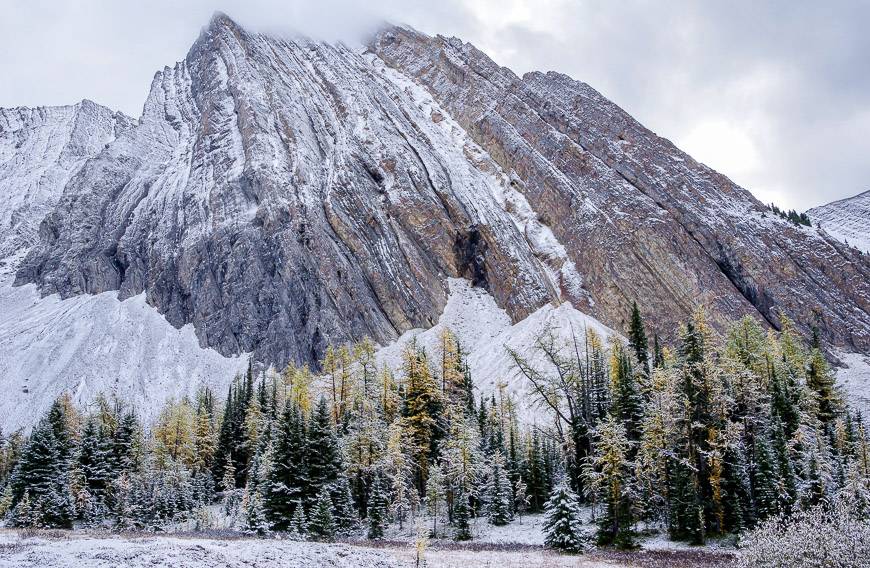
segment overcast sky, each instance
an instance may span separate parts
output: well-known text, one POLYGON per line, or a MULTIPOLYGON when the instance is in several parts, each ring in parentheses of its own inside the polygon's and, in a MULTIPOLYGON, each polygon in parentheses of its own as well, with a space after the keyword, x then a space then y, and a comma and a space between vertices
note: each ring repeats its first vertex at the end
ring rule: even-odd
POLYGON ((848 2, 756 1, 508 0, 371 0, 362 3, 343 0, 150 0, 146 2, 113 0, 0 0, 0 107, 75 103, 85 97, 138 117, 154 72, 181 59, 215 10, 224 11, 247 28, 274 33, 300 32, 326 39, 357 40, 381 20, 409 24, 430 34, 454 35, 472 43, 519 74, 532 70, 557 70, 589 83, 659 134, 669 138, 698 159, 723 172, 764 201, 801 209, 858 193, 870 187, 870 2, 859 0, 848 2))

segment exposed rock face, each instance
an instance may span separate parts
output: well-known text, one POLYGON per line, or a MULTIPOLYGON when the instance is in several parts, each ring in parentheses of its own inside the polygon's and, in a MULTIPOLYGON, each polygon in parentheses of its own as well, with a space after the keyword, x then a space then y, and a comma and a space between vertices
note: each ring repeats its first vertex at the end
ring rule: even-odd
POLYGON ((658 320, 658 329, 672 329, 676 319, 685 318, 698 302, 705 302, 715 323, 747 314, 758 315, 775 327, 780 323, 779 310, 805 326, 816 324, 829 341, 867 352, 870 347, 870 261, 814 230, 804 229, 765 213, 765 206, 728 179, 699 163, 647 129, 587 85, 557 73, 530 73, 521 78, 498 66, 477 49, 454 38, 432 37, 404 28, 391 28, 380 33, 369 48, 392 67, 418 80, 486 151, 507 171, 515 172, 523 182, 523 192, 533 208, 544 218, 582 272, 586 289, 595 301, 590 312, 613 326, 623 319, 631 300, 637 298, 658 320))
POLYGON ((157 74, 138 126, 123 135, 71 180, 58 206, 41 224, 41 245, 28 256, 18 272, 18 283, 36 281, 43 292, 66 296, 118 289, 122 298, 146 291, 148 300, 176 326, 193 321, 201 341, 225 354, 254 350, 261 361, 316 362, 327 344, 368 336, 387 343, 409 328, 433 326, 446 300, 446 276, 467 276, 485 287, 517 319, 558 296, 547 272, 502 204, 508 181, 491 175, 497 166, 484 154, 473 164, 448 130, 439 126, 403 91, 358 54, 343 47, 250 35, 221 15, 203 32, 184 61, 157 74))
POLYGON ((853 249, 771 216, 751 195, 650 132, 589 87, 558 74, 530 74, 520 79, 468 44, 394 27, 377 35, 366 53, 302 39, 286 40, 247 33, 224 16, 216 16, 182 62, 157 74, 141 118, 76 173, 39 229, 40 240, 19 267, 16 283, 36 282, 42 292, 70 296, 118 289, 122 298, 142 293, 175 326, 193 322, 200 341, 226 355, 251 351, 264 363, 316 362, 327 344, 369 336, 384 344, 410 328, 433 326, 447 299, 447 277, 464 277, 487 290, 515 322, 549 302, 565 300, 618 329, 633 298, 659 318, 653 324, 666 334, 700 302, 707 302, 714 324, 749 313, 778 326, 780 309, 803 324, 815 323, 833 343, 870 352, 870 263, 853 249))
POLYGON ((836 239, 844 242, 870 255, 870 189, 860 194, 850 198, 840 200, 811 209, 807 212, 813 224, 836 239))
POLYGON ((133 119, 86 100, 75 105, 59 107, 51 107, 0 109, 0 261, 36 243, 39 223, 57 202, 68 180, 79 170, 86 160, 96 155, 119 134, 133 126, 133 119))

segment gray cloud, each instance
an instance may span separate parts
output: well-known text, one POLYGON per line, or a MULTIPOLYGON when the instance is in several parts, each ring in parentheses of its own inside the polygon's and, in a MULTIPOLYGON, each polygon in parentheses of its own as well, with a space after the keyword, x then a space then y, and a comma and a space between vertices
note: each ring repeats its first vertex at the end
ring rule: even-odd
POLYGON ((210 0, 123 2, 108 0, 0 2, 0 106, 67 104, 85 97, 138 116, 154 71, 182 58, 213 10, 223 10, 247 27, 272 33, 300 32, 329 40, 357 41, 382 20, 409 24, 428 33, 454 35, 471 42, 520 74, 530 70, 557 70, 589 83, 654 130, 756 193, 762 200, 802 208, 851 195, 870 187, 870 40, 864 29, 870 18, 870 2, 803 3, 783 0, 718 2, 628 0, 623 2, 563 0, 448 0, 441 2, 318 0, 210 0))

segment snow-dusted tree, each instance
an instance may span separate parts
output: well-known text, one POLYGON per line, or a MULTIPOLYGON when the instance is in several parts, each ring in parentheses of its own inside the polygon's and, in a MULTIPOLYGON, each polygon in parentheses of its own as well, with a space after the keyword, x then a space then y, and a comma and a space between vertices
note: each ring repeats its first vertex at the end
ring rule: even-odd
POLYGON ((426 486, 426 505, 428 512, 432 517, 432 536, 437 538, 437 526, 439 517, 443 515, 445 509, 444 505, 446 498, 445 477, 442 471, 440 464, 434 463, 430 468, 429 475, 426 486))
POLYGON ((555 488, 545 506, 545 518, 543 526, 546 547, 566 552, 579 552, 584 550, 585 546, 582 531, 582 517, 577 495, 571 490, 567 483, 560 483, 555 488))
POLYGON ((274 430, 272 465, 264 490, 264 503, 269 518, 276 530, 284 530, 288 528, 297 504, 304 501, 310 495, 308 461, 310 455, 305 420, 301 408, 292 400, 288 400, 274 430))
POLYGON ((635 469, 638 491, 638 501, 636 505, 642 517, 649 521, 664 520, 668 514, 667 505, 668 461, 666 457, 674 440, 675 431, 674 417, 680 410, 675 390, 676 377, 672 370, 656 367, 652 373, 648 398, 641 427, 641 435, 635 461, 635 469))
POLYGON ((305 515, 304 507, 301 502, 297 501, 294 506, 294 511, 289 526, 289 532, 292 537, 302 540, 306 538, 308 534, 308 522, 305 515))
POLYGON ((515 482, 513 487, 514 499, 514 508, 520 520, 521 520, 523 514, 528 510, 529 502, 529 498, 527 494, 527 487, 520 476, 515 482))
POLYGON ((832 506, 825 504, 787 516, 777 515, 761 523, 758 527, 741 538, 738 565, 744 568, 775 568, 799 566, 811 566, 845 568, 865 567, 870 556, 870 521, 860 518, 850 503, 840 500, 832 506))
POLYGON ((309 497, 313 498, 317 496, 321 488, 334 482, 343 468, 339 444, 326 399, 321 397, 308 423, 307 438, 308 447, 312 449, 307 456, 307 468, 309 497))
POLYGON ((197 405, 194 418, 193 447, 194 455, 194 469, 199 472, 211 471, 216 450, 217 438, 215 415, 214 396, 208 388, 203 388, 197 396, 197 405))
POLYGON ((599 522, 598 540, 600 544, 617 546, 621 548, 627 548, 633 546, 632 524, 634 519, 632 481, 634 466, 629 460, 630 444, 625 426, 611 415, 596 428, 596 441, 593 454, 585 471, 589 490, 595 492, 598 502, 604 503, 605 511, 599 522))
POLYGON ((265 535, 269 533, 271 529, 270 523, 267 518, 262 496, 257 489, 250 493, 246 492, 243 501, 244 524, 242 528, 247 534, 265 535))
POLYGON ((28 496, 27 516, 23 517, 36 526, 57 527, 70 528, 75 514, 74 498, 71 492, 69 475, 72 453, 72 439, 68 424, 68 406, 60 398, 35 428, 11 476, 11 484, 13 492, 13 500, 16 504, 26 492, 28 496))
POLYGON ((487 516, 492 525, 500 526, 509 523, 513 517, 513 492, 504 465, 504 459, 500 452, 496 452, 490 459, 489 470, 486 487, 484 492, 487 516))
POLYGON ((383 485, 384 483, 380 474, 376 473, 372 482, 371 494, 368 505, 368 538, 373 540, 383 538, 387 520, 387 499, 383 485))
POLYGON ((412 484, 411 467, 404 448, 405 436, 402 419, 398 419, 390 426, 385 465, 391 479, 392 491, 392 498, 390 506, 390 510, 395 520, 399 521, 400 529, 411 510, 418 495, 412 484))
POLYGON ((349 482, 347 478, 344 474, 339 474, 336 480, 328 486, 328 490, 331 496, 333 507, 333 512, 336 528, 341 531, 346 531, 356 526, 358 522, 358 517, 354 505, 349 482))
POLYGON ((193 431, 194 411, 190 401, 186 398, 177 402, 171 399, 166 404, 159 416, 153 432, 155 457, 155 463, 158 468, 168 468, 172 462, 179 462, 189 468, 193 467, 195 460, 195 455, 193 431))
POLYGON ((471 540, 472 536, 470 524, 470 516, 471 514, 469 502, 469 497, 464 489, 460 488, 455 494, 453 508, 453 514, 454 540, 461 541, 471 540))
POLYGON ((477 426, 469 416, 465 414, 458 415, 453 413, 450 420, 451 426, 443 447, 440 464, 444 475, 447 489, 448 513, 452 517, 456 496, 460 491, 465 495, 466 499, 477 495, 483 460, 483 456, 480 446, 479 432, 477 426))
POLYGON ((309 534, 317 540, 325 541, 329 541, 333 540, 336 530, 335 522, 332 511, 333 504, 327 487, 323 487, 320 492, 311 510, 309 526, 309 534))
POLYGON ((402 409, 403 426, 412 480, 418 494, 424 492, 429 463, 440 454, 441 440, 444 436, 444 396, 429 367, 425 350, 412 343, 404 351, 404 369, 406 380, 406 388, 404 402, 402 409))

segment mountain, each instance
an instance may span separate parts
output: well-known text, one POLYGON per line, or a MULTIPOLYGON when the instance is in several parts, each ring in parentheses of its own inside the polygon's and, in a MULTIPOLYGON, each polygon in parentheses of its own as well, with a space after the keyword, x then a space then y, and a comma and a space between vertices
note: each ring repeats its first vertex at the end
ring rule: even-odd
MULTIPOLYGON (((813 324, 829 344, 847 351, 870 353, 870 259, 825 233, 781 220, 746 191, 655 135, 589 86, 556 73, 515 75, 469 44, 400 27, 382 29, 364 49, 250 33, 220 13, 206 27, 183 61, 156 74, 139 120, 119 119, 110 140, 94 117, 92 150, 70 176, 51 178, 51 196, 24 216, 32 230, 6 261, 18 285, 32 293, 33 310, 13 316, 23 322, 0 330, 1 360, 10 361, 12 345, 26 349, 31 361, 39 359, 39 334, 27 322, 46 300, 61 306, 93 296, 150 306, 178 331, 195 333, 200 346, 181 349, 177 361, 187 362, 186 353, 220 353, 212 368, 236 369, 244 353, 265 364, 306 363, 316 365, 328 344, 369 337, 386 346, 449 320, 450 306, 483 294, 496 329, 481 343, 481 327, 467 326, 482 366, 496 366, 501 341, 532 334, 529 322, 559 321, 567 331, 577 323, 623 330, 632 301, 637 299, 653 329, 666 337, 702 302, 719 331, 731 320, 748 314, 777 329, 785 313, 805 331, 813 324)), ((8 154, 17 164, 38 161, 43 171, 67 171, 59 159, 24 145, 8 154)), ((65 373, 58 367, 40 375, 45 386, 65 373)), ((26 178, 26 170, 10 169, 9 179, 26 178)), ((190 370, 188 384, 199 380, 202 367, 190 370)), ((18 135, 4 128, 2 142, 18 135)), ((104 316, 92 311, 96 327, 104 316)), ((2 192, 15 194, 15 181, 2 192)))
POLYGON ((866 253, 870 253, 870 189, 856 196, 840 200, 808 210, 807 213, 817 226, 836 239, 845 242, 866 253))
POLYGON ((72 106, 0 109, 0 296, 0 384, 5 395, 0 398, 0 425, 4 430, 31 425, 58 394, 67 390, 84 402, 103 392, 115 392, 136 404, 147 417, 170 396, 194 395, 199 384, 209 384, 223 392, 233 374, 246 368, 245 358, 227 358, 200 346, 192 326, 175 329, 139 295, 121 303, 113 292, 72 297, 62 300, 55 295, 42 298, 33 284, 13 288, 14 271, 23 256, 39 239, 38 231, 42 220, 56 206, 68 182, 93 158, 136 124, 135 120, 87 100, 72 106))
POLYGON ((67 182, 74 176, 87 160, 95 156, 108 144, 135 124, 135 120, 85 99, 76 106, 0 109, 0 259, 4 259, 36 242, 39 223, 56 204, 67 182))

